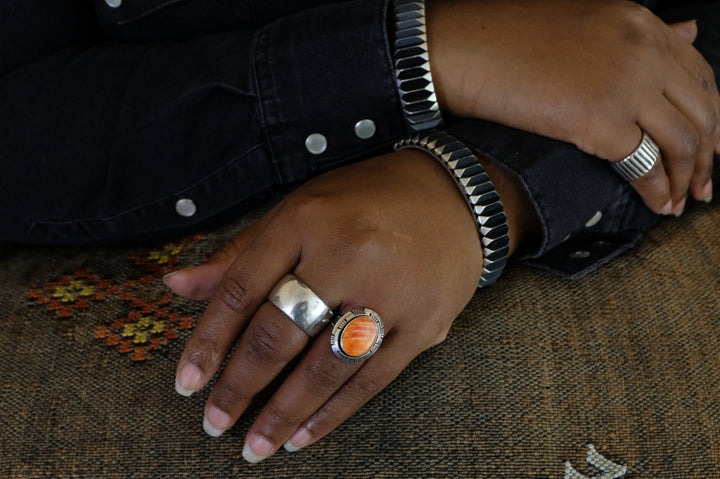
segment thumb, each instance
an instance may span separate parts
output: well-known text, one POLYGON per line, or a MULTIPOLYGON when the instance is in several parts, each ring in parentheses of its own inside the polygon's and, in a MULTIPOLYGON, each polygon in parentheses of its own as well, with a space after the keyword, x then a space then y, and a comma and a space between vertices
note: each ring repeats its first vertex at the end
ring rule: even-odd
POLYGON ((171 273, 163 277, 163 282, 170 288, 172 292, 180 296, 196 300, 208 300, 212 298, 225 273, 237 255, 233 256, 233 251, 236 251, 235 241, 239 238, 235 238, 225 245, 217 252, 212 255, 206 262, 200 265, 179 270, 171 273))
POLYGON ((691 44, 694 42, 697 37, 698 31, 696 20, 691 20, 689 21, 669 24, 669 27, 673 30, 682 38, 686 41, 691 44))
POLYGON ((226 272, 238 256, 252 243, 272 217, 276 211, 277 206, 258 221, 232 239, 200 265, 179 270, 163 277, 163 282, 170 288, 172 292, 180 296, 195 300, 210 300, 214 295, 226 272))

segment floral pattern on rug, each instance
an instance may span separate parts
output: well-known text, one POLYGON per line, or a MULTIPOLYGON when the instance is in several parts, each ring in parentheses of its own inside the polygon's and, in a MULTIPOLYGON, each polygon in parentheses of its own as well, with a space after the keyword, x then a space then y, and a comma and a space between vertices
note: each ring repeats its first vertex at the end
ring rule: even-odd
POLYGON ((183 255, 203 239, 203 235, 196 235, 178 243, 168 243, 156 249, 132 250, 124 256, 139 271, 137 275, 120 283, 99 276, 86 267, 71 274, 66 274, 40 288, 32 289, 28 294, 29 305, 46 307, 56 318, 66 320, 84 312, 94 303, 112 300, 122 302, 121 309, 129 312, 109 323, 97 326, 93 334, 96 339, 104 341, 107 347, 116 348, 121 354, 130 356, 133 361, 145 361, 155 352, 160 351, 170 342, 177 339, 179 331, 194 329, 196 317, 182 314, 171 306, 171 292, 153 287, 166 274, 176 269, 183 255))

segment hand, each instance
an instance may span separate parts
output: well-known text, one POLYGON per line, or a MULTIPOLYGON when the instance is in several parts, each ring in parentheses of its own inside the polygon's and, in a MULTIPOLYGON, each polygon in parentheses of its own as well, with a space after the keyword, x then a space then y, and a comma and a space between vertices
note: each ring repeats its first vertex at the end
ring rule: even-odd
MULTIPOLYGON (((181 394, 199 391, 211 380, 236 342, 237 347, 211 391, 205 407, 205 428, 215 436, 231 427, 248 406, 254 395, 262 389, 311 343, 305 355, 268 402, 246 436, 245 457, 254 462, 267 457, 290 440, 290 450, 309 445, 332 431, 391 381, 417 354, 443 340, 453 321, 474 294, 481 273, 482 253, 473 216, 447 172, 432 158, 417 150, 405 150, 332 171, 305 184, 203 265, 175 273, 165 280, 174 292, 187 297, 212 300, 189 341, 178 366, 177 385, 181 394), (377 311, 385 322, 386 336, 379 350, 362 364, 343 363, 331 352, 329 327, 312 339, 266 299, 270 290, 287 272, 298 277, 340 314, 362 305, 377 311)), ((509 217, 513 249, 523 229, 514 213, 516 206, 532 211, 527 205, 517 206, 507 192, 522 187, 499 178, 496 182, 509 217)))
POLYGON ((482 118, 572 143, 584 151, 612 161, 619 161, 631 153, 640 143, 643 129, 659 144, 663 158, 648 174, 631 183, 650 209, 659 214, 682 213, 688 191, 698 200, 708 200, 712 194, 711 178, 713 150, 720 152, 720 99, 712 69, 691 44, 697 32, 694 24, 680 24, 671 28, 645 8, 626 0, 610 0, 599 2, 568 0, 533 1, 471 0, 431 2, 428 14, 428 38, 433 76, 441 105, 455 115, 482 118))

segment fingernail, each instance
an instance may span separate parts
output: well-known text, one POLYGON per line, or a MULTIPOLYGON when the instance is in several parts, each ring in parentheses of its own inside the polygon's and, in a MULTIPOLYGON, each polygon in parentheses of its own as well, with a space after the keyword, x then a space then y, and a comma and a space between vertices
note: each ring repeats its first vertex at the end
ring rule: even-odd
POLYGON ((180 395, 188 397, 192 395, 199 386, 202 379, 202 373, 199 368, 188 361, 182 368, 176 378, 175 388, 180 395))
POLYGON ((676 217, 680 217, 683 213, 685 208, 686 202, 686 198, 683 198, 675 207, 673 211, 673 212, 676 217))
POLYGON ((672 206, 673 208, 672 200, 669 200, 663 208, 662 207, 661 214, 664 215, 670 215, 672 212, 672 206))
POLYGON ((300 428, 291 438, 291 439, 284 444, 284 448, 289 452, 295 452, 301 449, 309 444, 312 438, 308 430, 304 428, 300 428))
POLYGON ((218 408, 214 406, 208 408, 203 421, 203 430, 209 435, 213 437, 220 437, 231 425, 231 419, 229 415, 218 408))
POLYGON ((168 280, 178 272, 173 272, 163 276, 162 280, 164 284, 168 287, 170 287, 168 283, 168 280))
POLYGON ((703 197, 705 202, 708 203, 712 201, 713 195, 713 185, 712 180, 708 180, 706 184, 703 189, 703 197))
POLYGON ((268 440, 261 436, 253 435, 245 443, 242 454, 246 461, 253 463, 257 463, 263 460, 272 454, 276 450, 268 440))

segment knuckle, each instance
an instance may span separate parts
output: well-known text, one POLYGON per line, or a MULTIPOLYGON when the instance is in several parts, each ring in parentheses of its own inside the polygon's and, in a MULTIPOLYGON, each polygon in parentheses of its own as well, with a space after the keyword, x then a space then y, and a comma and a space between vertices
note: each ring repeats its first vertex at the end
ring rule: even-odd
POLYGON ((300 421, 296 416, 292 414, 287 411, 273 407, 263 412, 267 414, 267 421, 272 425, 276 425, 286 429, 296 428, 300 421))
POLYGON ((290 218, 294 218, 299 222, 305 224, 310 221, 314 222, 320 213, 327 210, 332 201, 328 194, 316 190, 311 188, 307 188, 296 194, 288 197, 287 202, 284 206, 290 213, 290 218))
POLYGON ((211 403, 215 405, 220 409, 224 411, 230 411, 234 409, 238 403, 248 402, 253 398, 238 384, 231 381, 218 381, 218 383, 213 387, 211 403))
POLYGON ((716 84, 715 75, 713 70, 711 66, 706 62, 702 61, 699 66, 698 76, 697 74, 698 81, 702 89, 706 92, 711 94, 715 93, 716 84))
POLYGON ((377 257, 381 253, 379 239, 377 235, 379 229, 373 225, 364 223, 364 227, 357 225, 344 231, 338 232, 329 242, 326 250, 339 260, 358 256, 365 257, 377 257))
POLYGON ((220 284, 217 295, 218 300, 227 308, 231 311, 237 314, 244 315, 250 311, 253 301, 252 294, 243 281, 227 275, 220 284))
POLYGON ((335 390, 343 381, 343 368, 337 363, 316 360, 307 365, 302 371, 304 377, 310 384, 314 388, 318 388, 324 390, 335 390))
POLYGON ((377 394, 382 388, 382 384, 375 378, 360 370, 350 378, 346 384, 346 387, 353 397, 363 398, 370 398, 377 394))
POLYGON ((710 138, 714 137, 718 127, 718 114, 714 107, 710 106, 711 107, 706 110, 706 114, 703 123, 703 135, 710 138))
POLYGON ((216 332, 212 329, 201 334, 197 339, 195 345, 195 349, 196 353, 192 354, 193 362, 195 363, 202 369, 211 367, 221 361, 221 360, 224 355, 223 347, 217 338, 216 332))
POLYGON ((631 44, 636 45, 651 45, 655 43, 653 37, 647 32, 652 31, 653 15, 648 9, 634 2, 624 2, 621 4, 617 4, 618 12, 618 20, 617 25, 620 27, 625 40, 631 44))
POLYGON ((680 152, 682 160, 687 163, 693 162, 697 155, 701 145, 701 141, 698 133, 694 131, 687 131, 683 134, 680 146, 680 152))
POLYGON ((247 339, 246 348, 248 354, 255 362, 262 363, 276 363, 285 361, 289 359, 284 347, 288 344, 280 328, 266 321, 251 325, 246 332, 247 339))

